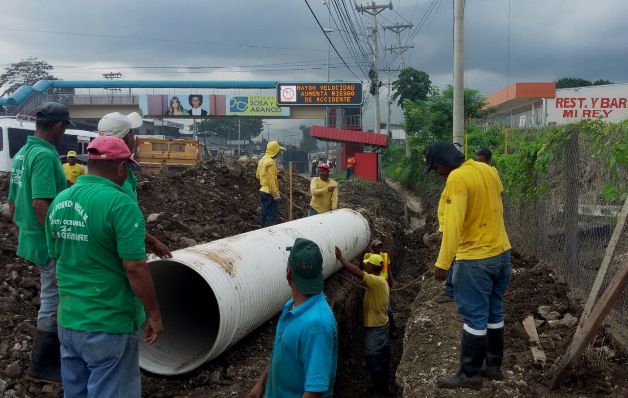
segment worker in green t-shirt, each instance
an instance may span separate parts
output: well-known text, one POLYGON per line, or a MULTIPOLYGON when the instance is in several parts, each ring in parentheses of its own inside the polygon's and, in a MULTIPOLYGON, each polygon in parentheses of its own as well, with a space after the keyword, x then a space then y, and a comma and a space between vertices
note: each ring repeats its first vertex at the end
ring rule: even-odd
MULTIPOLYGON (((126 116, 118 112, 114 112, 106 115, 98 122, 98 130, 101 135, 118 137, 124 141, 131 152, 134 153, 136 148, 135 129, 139 128, 143 123, 141 116, 137 112, 133 112, 126 116)), ((145 243, 148 249, 160 257, 164 258, 168 258, 172 257, 171 253, 168 246, 146 231, 145 238, 145 243)), ((128 176, 122 187, 134 200, 138 201, 137 192, 137 177, 131 167, 128 172, 128 176)))
POLYGON ((58 295, 56 286, 54 265, 49 259, 44 230, 45 218, 50 204, 57 194, 66 188, 66 178, 55 146, 63 141, 63 136, 70 121, 68 109, 60 103, 45 102, 36 111, 36 130, 33 136, 28 137, 25 144, 15 155, 12 160, 10 184, 8 198, 10 217, 18 228, 18 241, 17 256, 37 266, 40 276, 40 306, 37 317, 37 330, 31 352, 31 363, 27 373, 28 377, 35 380, 56 382, 60 380, 59 344, 57 334, 57 315, 58 295))
POLYGON ((121 138, 104 136, 95 139, 88 146, 88 175, 80 176, 75 185, 59 194, 50 206, 46 222, 46 236, 50 257, 55 259, 59 294, 58 329, 61 346, 62 376, 65 397, 91 396, 96 397, 141 397, 138 329, 146 320, 145 341, 152 344, 159 338, 163 330, 160 312, 148 264, 145 259, 145 228, 144 219, 136 201, 121 187, 127 177, 129 163, 134 163, 131 152, 121 138))

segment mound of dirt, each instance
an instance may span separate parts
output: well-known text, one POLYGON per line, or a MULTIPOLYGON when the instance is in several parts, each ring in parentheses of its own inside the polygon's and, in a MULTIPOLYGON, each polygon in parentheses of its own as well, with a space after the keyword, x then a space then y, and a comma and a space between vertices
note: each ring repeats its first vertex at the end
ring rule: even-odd
POLYGON ((415 307, 408 323, 404 343, 404 354, 397 373, 397 381, 403 390, 403 397, 519 397, 626 396, 628 392, 628 370, 625 365, 625 361, 604 339, 603 334, 583 358, 559 390, 550 392, 545 388, 552 376, 552 366, 566 350, 572 339, 576 326, 550 326, 546 321, 538 327, 542 347, 547 357, 547 363, 544 367, 533 362, 527 336, 519 324, 528 315, 532 314, 536 319, 543 320, 539 312, 539 306, 549 306, 549 311, 556 311, 561 319, 568 313, 577 318, 580 310, 569 302, 567 286, 557 277, 554 269, 533 260, 526 260, 513 253, 513 278, 505 296, 505 322, 506 326, 504 367, 507 378, 503 381, 485 382, 481 391, 437 389, 435 382, 437 377, 455 372, 458 366, 459 340, 462 323, 453 304, 437 304, 431 300, 442 291, 443 285, 429 277, 421 284, 421 291, 414 303, 415 307))

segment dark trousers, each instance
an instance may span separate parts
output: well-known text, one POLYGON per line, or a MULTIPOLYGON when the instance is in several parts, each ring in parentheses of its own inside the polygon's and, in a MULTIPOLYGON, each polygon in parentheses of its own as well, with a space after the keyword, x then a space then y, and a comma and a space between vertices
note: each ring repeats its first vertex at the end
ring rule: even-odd
POLYGON ((365 327, 365 351, 367 369, 371 377, 374 392, 384 393, 388 392, 388 378, 390 363, 389 324, 379 327, 365 327))
POLYGON ((353 172, 353 168, 347 168, 346 171, 346 178, 344 179, 349 180, 352 178, 353 172))
POLYGON ((265 227, 270 226, 275 224, 278 216, 277 204, 273 197, 269 194, 264 192, 260 192, 261 219, 261 228, 265 227))
POLYGON ((454 293, 453 276, 454 264, 452 264, 452 265, 448 271, 447 274, 445 282, 444 295, 454 298, 454 293))

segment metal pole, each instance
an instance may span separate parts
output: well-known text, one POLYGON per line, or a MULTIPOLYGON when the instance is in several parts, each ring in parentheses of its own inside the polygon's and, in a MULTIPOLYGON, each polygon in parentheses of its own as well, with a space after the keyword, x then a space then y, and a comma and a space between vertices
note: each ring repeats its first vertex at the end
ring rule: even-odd
POLYGON ((241 154, 240 150, 241 132, 241 120, 242 119, 238 118, 238 156, 242 155, 241 154))
MULTIPOLYGON (((379 133, 380 131, 380 113, 379 90, 379 55, 377 29, 377 11, 372 14, 373 25, 372 30, 373 34, 374 48, 374 65, 375 75, 374 84, 376 85, 375 96, 375 125, 374 132, 379 133)), ((373 7, 375 7, 375 1, 372 2, 373 7)))
POLYGON ((293 161, 289 161, 289 221, 293 221, 293 161))
POLYGON ((453 115, 453 143, 459 150, 463 151, 464 137, 464 0, 454 0, 454 65, 453 76, 454 88, 453 115))

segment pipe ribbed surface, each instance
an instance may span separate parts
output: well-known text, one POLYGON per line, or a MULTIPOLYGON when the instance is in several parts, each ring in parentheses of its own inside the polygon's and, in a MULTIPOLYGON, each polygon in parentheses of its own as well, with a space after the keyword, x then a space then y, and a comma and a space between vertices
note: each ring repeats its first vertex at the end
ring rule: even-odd
POLYGON ((307 238, 317 243, 321 249, 323 257, 323 273, 326 278, 342 267, 335 258, 334 246, 339 246, 347 258, 354 258, 367 248, 370 238, 370 230, 367 220, 357 212, 347 208, 289 222, 173 252, 173 259, 152 261, 150 264, 164 323, 164 334, 154 345, 140 344, 140 365, 144 370, 163 375, 173 375, 185 373, 216 357, 238 341, 278 313, 291 295, 286 279, 286 270, 288 254, 286 247, 291 246, 296 238, 307 238))

